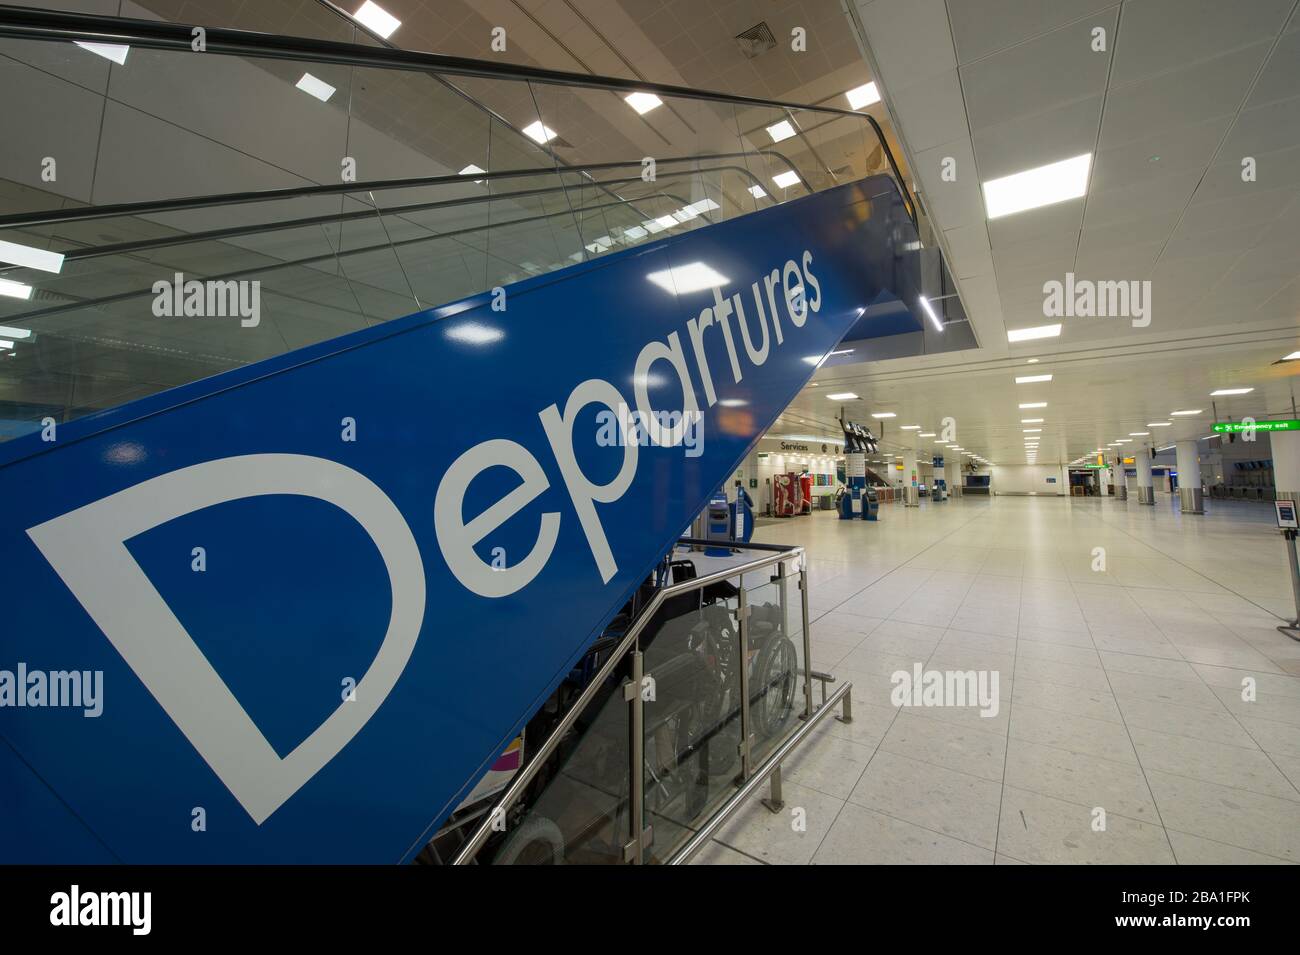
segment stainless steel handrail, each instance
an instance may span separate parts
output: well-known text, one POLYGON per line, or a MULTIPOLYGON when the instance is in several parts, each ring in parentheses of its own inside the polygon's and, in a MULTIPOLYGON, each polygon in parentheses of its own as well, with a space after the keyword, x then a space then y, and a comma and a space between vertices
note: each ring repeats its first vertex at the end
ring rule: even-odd
MULTIPOLYGON (((859 118, 872 127, 896 180, 910 218, 917 224, 916 205, 878 121, 869 114, 837 107, 811 105, 625 78, 542 69, 537 67, 406 50, 387 45, 375 47, 303 37, 291 37, 205 26, 205 54, 248 56, 529 82, 621 92, 651 92, 670 97, 728 103, 735 105, 834 115, 859 118)), ((90 14, 57 12, 23 7, 0 7, 0 36, 31 40, 82 40, 123 43, 146 48, 187 51, 193 48, 193 25, 90 14)))
POLYGON ((700 851, 718 829, 743 802, 757 791, 769 777, 779 781, 780 766, 785 759, 837 705, 844 701, 844 710, 839 720, 851 723, 851 682, 846 682, 824 704, 764 760, 762 764, 683 846, 664 864, 673 865, 684 864, 700 851))
POLYGON ((668 599, 744 573, 752 572, 793 557, 802 557, 804 550, 799 546, 764 545, 752 547, 745 545, 747 549, 775 552, 772 556, 726 567, 679 584, 673 584, 658 591, 645 607, 612 653, 547 739, 515 777, 475 832, 457 854, 452 864, 463 865, 470 863, 492 833, 493 820, 504 817, 545 763, 630 650, 635 646, 642 632, 662 604, 668 599))

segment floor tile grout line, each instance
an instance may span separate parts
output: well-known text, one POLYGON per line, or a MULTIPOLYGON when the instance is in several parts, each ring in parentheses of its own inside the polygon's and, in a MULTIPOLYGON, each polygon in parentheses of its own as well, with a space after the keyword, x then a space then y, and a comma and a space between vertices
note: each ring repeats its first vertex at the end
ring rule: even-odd
MULTIPOLYGON (((1221 584, 1187 564, 1172 554, 1154 545, 1142 544, 1156 551, 1185 569, 1198 576, 1244 600, 1284 622, 1288 622, 1285 618, 1279 617, 1272 611, 1257 602, 1225 585, 1221 584)), ((1098 520, 1107 525, 1113 527, 1124 535, 1141 544, 1137 537, 1122 527, 1108 522, 1099 513, 1098 520)))
MULTIPOLYGON (((855 781, 853 787, 848 791, 851 793, 861 781, 869 769, 871 764, 879 750, 880 745, 888 734, 897 720, 900 710, 896 707, 896 711, 880 740, 873 749, 872 755, 855 781)), ((991 502, 983 508, 969 519, 942 537, 939 538, 923 549, 906 562, 909 562, 920 556, 954 534, 959 530, 977 519, 982 511, 991 507, 991 502)), ((826 612, 833 612, 849 600, 853 599, 858 596, 864 591, 886 577, 890 574, 904 566, 904 564, 899 564, 887 573, 879 576, 856 593, 837 604, 832 610, 826 612)), ((843 805, 841 805, 830 825, 827 829, 825 834, 814 851, 812 856, 810 857, 810 861, 816 857, 817 853, 819 853, 840 815, 843 811, 843 805)), ((811 633, 812 621, 810 619, 809 626, 811 639, 811 633)), ((847 797, 844 801, 844 806, 849 803, 847 797)), ((864 636, 864 641, 871 635, 868 634, 864 636)), ((886 620, 892 619, 890 617, 880 618, 886 620)), ((931 570, 931 577, 935 571, 931 570)))
MULTIPOLYGON (((1109 673, 1103 666, 1102 671, 1105 676, 1108 688, 1112 697, 1116 702, 1116 707, 1119 711, 1126 736, 1132 749, 1157 818, 1160 827, 1165 836, 1174 863, 1178 865, 1178 858, 1167 828, 1164 823, 1158 800, 1150 783, 1146 768, 1142 761, 1141 754, 1134 740, 1123 711, 1114 692, 1109 673)), ((1079 594, 1075 589, 1076 599, 1079 594)), ((1095 636, 1093 640, 1095 650, 1095 636)), ((1075 588, 1072 582, 1070 587, 1075 588)), ((1145 611, 1141 611, 1145 617, 1145 611)), ((1090 637, 1092 636, 1090 627, 1090 637)))
MULTIPOLYGON (((876 621, 864 632, 851 629, 837 630, 832 637, 854 636, 852 645, 840 643, 837 648, 849 647, 831 670, 841 669, 843 658, 860 649, 872 649, 872 637, 885 624, 914 623, 897 615, 914 613, 918 595, 922 595, 937 575, 959 575, 966 579, 960 598, 951 601, 956 609, 946 615, 945 624, 935 627, 934 623, 914 622, 920 625, 936 629, 941 634, 925 658, 932 666, 945 649, 960 649, 961 643, 945 644, 955 631, 965 628, 953 625, 959 622, 960 614, 969 613, 977 618, 982 611, 988 611, 999 595, 980 585, 982 579, 987 583, 993 578, 1018 581, 1017 622, 1013 639, 1015 640, 1011 656, 1013 672, 1017 671, 1022 641, 1064 647, 1074 646, 1057 640, 1033 640, 1020 631, 1035 629, 1026 619, 1026 584, 1031 590, 1042 590, 1044 593, 1029 601, 1033 615, 1029 619, 1048 619, 1050 623, 1067 623, 1067 629, 1047 625, 1044 630, 1067 640, 1079 639, 1086 634, 1097 659, 1080 663, 1077 660, 1061 659, 1051 655, 1036 657, 1027 655, 1026 660, 1041 659, 1045 663, 1069 667, 1100 669, 1108 691, 1116 705, 1125 702, 1174 706, 1190 712, 1217 714, 1226 710, 1242 733, 1241 742, 1205 741, 1216 745, 1228 745, 1245 752, 1261 752, 1269 759, 1271 765, 1292 787, 1300 789, 1277 764, 1274 754, 1259 744, 1255 734, 1242 721, 1245 717, 1227 705, 1229 701, 1221 692, 1233 689, 1231 682, 1224 688, 1210 683, 1211 675, 1217 679, 1231 677, 1235 671, 1245 675, 1252 672, 1267 673, 1271 677, 1293 678, 1296 676, 1284 670, 1272 673, 1234 663, 1200 663, 1195 655, 1184 655, 1184 643, 1174 641, 1187 632, 1170 619, 1170 615, 1180 613, 1177 601, 1181 599, 1189 608, 1189 626, 1196 632, 1201 632, 1195 619, 1198 616, 1227 640, 1228 632, 1242 642, 1237 645, 1254 651, 1276 667, 1267 649, 1250 639, 1254 636, 1253 629, 1264 625, 1254 616, 1257 613, 1272 619, 1276 616, 1266 607, 1236 590, 1229 584, 1219 584, 1212 566, 1202 571, 1169 553, 1165 535, 1156 536, 1161 543, 1147 544, 1121 525, 1117 515, 1098 509, 1086 513, 1076 512, 1076 517, 1082 517, 1070 531, 1079 532, 1078 523, 1103 529, 1107 535, 1120 535, 1142 549, 1143 553, 1151 555, 1134 559, 1153 563, 1161 560, 1170 560, 1182 571, 1214 588, 1214 591, 1190 591, 1181 588, 1189 582, 1178 577, 1169 577, 1169 586, 1147 586, 1147 582, 1135 583, 1125 579, 1126 574, 1099 582, 1081 574, 1065 573, 1062 577, 1025 577, 1025 562, 1029 559, 1030 545, 1005 548, 999 539, 993 546, 958 547, 962 534, 970 534, 971 524, 988 522, 991 501, 961 525, 935 538, 908 557, 889 556, 890 570, 876 573, 861 587, 856 580, 848 584, 856 589, 818 614, 815 620, 824 618, 828 613, 842 614, 845 618, 862 615, 843 609, 851 601, 878 583, 887 582, 894 575, 913 585, 884 615, 864 618, 876 621), (1168 680, 1171 687, 1180 683, 1207 687, 1217 702, 1210 706, 1189 704, 1182 697, 1172 701, 1128 695, 1122 697, 1116 694, 1114 681, 1120 679, 1128 683, 1168 680), (1135 619, 1158 635, 1162 643, 1174 656, 1155 656, 1142 650, 1133 651, 1137 641, 1123 639, 1135 619), (1136 660, 1170 660, 1170 665, 1194 669, 1195 676, 1189 676, 1183 671, 1172 677, 1167 672, 1136 673, 1122 667, 1111 665, 1117 656, 1136 660), (1110 625, 1097 622, 1098 610, 1105 614, 1105 601, 1110 598, 1107 591, 1122 597, 1127 607, 1120 614, 1124 617, 1118 634, 1113 633, 1110 625), (1072 601, 1083 628, 1077 631, 1068 629, 1068 624, 1074 621, 1056 611, 1059 600, 1067 595, 1057 596, 1057 590, 1064 590, 1072 601), (1007 561, 996 553, 1002 551, 1024 554, 1020 565, 1020 577, 989 572, 1004 569, 1007 561), (1245 616, 1244 635, 1235 629, 1233 620, 1224 618, 1223 605, 1240 599, 1237 612, 1245 616), (932 556, 936 550, 952 546, 955 560, 946 564, 932 556), (1102 650, 1097 640, 1112 636, 1119 648, 1102 650), (968 567, 972 562, 964 559, 964 551, 970 551, 978 563, 968 570, 954 570, 954 566, 968 567), (968 608, 967 603, 973 595, 980 598, 968 608), (1240 744, 1249 740, 1253 749, 1240 744), (935 566, 926 567, 919 564, 932 562, 935 566), (1207 665, 1215 669, 1202 672, 1207 665)), ((1165 831, 1171 853, 1177 859, 1169 833, 1184 833, 1186 830, 1166 825, 1148 776, 1155 768, 1142 760, 1133 737, 1138 724, 1130 724, 1130 717, 1122 708, 1116 725, 1123 725, 1135 759, 1133 764, 1085 754, 1080 755, 1130 769, 1135 765, 1141 774, 1157 816, 1156 821, 1135 818, 1119 812, 1119 816, 1145 825, 1159 825, 1165 831)), ((896 707, 881 735, 875 742, 865 765, 848 791, 850 798, 874 764, 882 749, 886 753, 916 760, 916 757, 884 748, 885 739, 897 725, 899 714, 896 707)), ((1187 781, 1188 783, 1222 788, 1248 795, 1291 801, 1290 797, 1229 785, 1180 772, 1167 773, 1164 769, 1160 775, 1187 781)), ((1284 861, 1290 861, 1259 850, 1194 833, 1186 833, 1207 842, 1284 861)), ((1004 802, 1009 764, 1010 720, 1003 735, 1009 749, 1003 753, 1002 800, 1004 802)), ((971 627, 970 632, 986 635, 992 639, 1011 637, 1001 627, 988 630, 971 627)), ((853 803, 868 810, 912 824, 920 825, 904 818, 861 803, 853 803)), ((832 569, 854 567, 851 560, 827 560, 832 569)), ((1013 714, 1018 704, 1029 707, 1032 704, 1020 702, 1012 689, 1009 711, 1013 714)), ((843 798, 829 825, 833 827, 843 812, 844 803, 854 800, 843 798)), ((1257 719, 1287 727, 1291 725, 1286 720, 1269 719, 1272 714, 1257 719)), ((814 849, 814 857, 827 843, 830 827, 814 849)), ((994 862, 1000 855, 1007 855, 1009 860, 1016 857, 998 850, 994 842, 994 862)), ((963 773, 941 764, 928 764, 947 772, 963 773)), ((963 840, 927 826, 919 826, 946 837, 963 840)), ((1034 561, 1034 574, 1043 572, 1043 561, 1034 561)), ((1075 718, 1081 714, 1057 711, 1061 717, 1075 718)), ((975 653, 996 653, 1002 651, 984 648, 975 653)), ((904 649, 903 655, 917 654, 916 648, 904 649)), ((945 591, 942 595, 946 604, 953 593, 945 591)), ((1064 752, 1075 752, 1067 747, 1050 747, 1064 752)), ((1088 693, 1088 686, 1075 688, 1082 694, 1088 693)), ((918 709, 918 715, 932 717, 934 715, 918 709)), ((1186 740, 1195 740, 1197 736, 1179 736, 1186 740)), ((954 727, 964 725, 957 721, 949 721, 954 727)), ((993 782, 977 775, 970 778, 993 782)), ((1003 809, 999 807, 998 827, 1003 809)), ((1152 729, 1152 734, 1168 730, 1152 729)), ((967 843, 983 850, 977 843, 967 843)), ((1061 799, 1044 793, 1047 798, 1061 799)), ((1285 694, 1278 694, 1283 699, 1289 699, 1285 694)), ((831 581, 845 575, 837 574, 831 581)), ((826 794, 830 798, 837 798, 833 794, 826 794)), ((840 586, 834 589, 844 592, 840 586)))
MULTIPOLYGON (((1031 785, 1018 784, 1012 787, 1005 779, 1005 768, 1002 782, 962 770, 911 754, 883 748, 883 736, 881 742, 877 746, 872 758, 882 751, 887 755, 904 759, 977 781, 994 785, 999 785, 1004 789, 1009 787, 1068 804, 1084 808, 1091 808, 1087 803, 1051 792, 1046 792, 1031 785)), ((1052 744, 1033 741, 1020 738, 1014 738, 1019 742, 1054 750, 1055 751, 1097 760, 1131 771, 1141 771, 1141 763, 1136 760, 1131 763, 1116 760, 1052 744)), ((1208 780, 1164 770, 1155 770, 1162 774, 1175 777, 1197 783, 1206 783, 1246 794, 1290 801, 1300 801, 1239 787, 1234 787, 1208 780)), ((801 784, 827 797, 847 802, 852 802, 856 806, 889 815, 936 832, 940 831, 886 811, 876 806, 872 806, 854 801, 851 794, 845 798, 819 789, 807 783, 801 784)), ((1107 814, 1117 816, 1139 824, 1167 829, 1171 828, 1160 822, 1156 822, 1123 812, 1111 812, 1107 814)), ((1218 839, 1210 839, 1219 843, 1250 851, 1259 851, 1246 846, 1241 846, 1218 839)), ((1154 794, 1148 784, 1148 794, 1151 798, 1153 807, 1157 807, 1154 794)), ((1187 834, 1209 839, 1210 837, 1195 833, 1187 832, 1187 834)), ((960 838, 947 833, 941 833, 954 838, 960 838)), ((1186 830, 1180 830, 1174 827, 1174 831, 1186 832, 1186 830)), ((1012 741, 1009 737, 1008 744, 1012 741)))
MULTIPOLYGON (((844 806, 848 805, 851 800, 852 794, 870 769, 871 764, 875 759, 876 755, 881 751, 881 747, 884 743, 889 733, 893 728, 902 712, 902 707, 895 706, 895 712, 889 724, 874 747, 872 753, 860 774, 849 789, 848 794, 844 799, 843 803, 832 821, 830 826, 814 851, 813 855, 809 860, 814 859, 825 843, 831 832, 835 823, 843 812, 844 806)), ((923 663, 923 668, 928 665, 929 661, 933 656, 933 650, 927 659, 924 665, 923 663)), ((869 810, 873 812, 878 810, 869 810)), ((920 827, 924 829, 929 827, 920 827)))

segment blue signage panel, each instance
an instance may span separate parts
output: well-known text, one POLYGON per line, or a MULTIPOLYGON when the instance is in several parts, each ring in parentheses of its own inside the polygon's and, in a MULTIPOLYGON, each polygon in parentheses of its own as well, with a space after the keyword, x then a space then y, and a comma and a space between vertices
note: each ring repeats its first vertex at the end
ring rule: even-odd
POLYGON ((0 644, 0 766, 15 781, 0 810, 2 861, 396 862, 410 859, 496 758, 660 557, 870 303, 889 295, 914 302, 916 268, 900 245, 916 239, 891 182, 877 177, 508 287, 323 343, 108 411, 0 445, 0 549, 10 598, 0 644))

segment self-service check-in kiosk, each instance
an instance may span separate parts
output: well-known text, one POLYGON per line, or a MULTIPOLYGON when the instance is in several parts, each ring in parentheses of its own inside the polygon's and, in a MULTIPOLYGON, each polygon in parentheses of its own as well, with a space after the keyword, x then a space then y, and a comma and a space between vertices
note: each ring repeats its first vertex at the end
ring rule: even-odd
POLYGON ((866 452, 875 452, 876 442, 870 432, 861 426, 841 420, 845 441, 846 489, 840 500, 840 519, 878 520, 878 498, 873 488, 868 487, 866 476, 866 452))
POLYGON ((940 455, 934 455, 932 463, 934 477, 931 482, 930 491, 930 497, 933 502, 941 502, 947 500, 948 492, 945 480, 940 476, 944 471, 944 458, 940 455))
POLYGON ((875 488, 869 486, 863 489, 862 506, 863 511, 862 516, 864 520, 875 521, 879 520, 879 497, 875 488))
POLYGON ((1296 610, 1296 618, 1289 623, 1276 627, 1279 631, 1296 640, 1300 640, 1300 559, 1297 555, 1296 540, 1300 533, 1300 512, 1295 501, 1287 499, 1275 500, 1275 513, 1277 524, 1285 541, 1296 610))
MULTIPOLYGON (((717 541, 731 543, 731 505, 727 501, 727 492, 719 491, 709 499, 705 512, 705 537, 710 541, 717 541)), ((731 547, 705 547, 705 554, 716 557, 724 557, 731 553, 731 547)))
MULTIPOLYGON (((706 538, 711 541, 731 542, 731 509, 725 493, 720 490, 711 497, 706 509, 706 538)), ((730 552, 730 548, 726 546, 706 548, 705 553, 712 556, 727 556, 730 552)))
POLYGON ((744 543, 750 541, 753 531, 753 504, 752 500, 743 487, 737 484, 736 491, 736 500, 730 504, 731 526, 731 540, 744 543))

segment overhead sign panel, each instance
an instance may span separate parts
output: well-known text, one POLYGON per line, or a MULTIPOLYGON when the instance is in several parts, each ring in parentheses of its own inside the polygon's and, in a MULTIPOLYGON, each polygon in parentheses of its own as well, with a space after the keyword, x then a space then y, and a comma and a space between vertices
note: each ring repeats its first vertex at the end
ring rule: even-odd
POLYGON ((1217 422, 1213 424, 1212 430, 1217 433, 1237 433, 1254 431, 1259 432, 1271 432, 1294 431, 1300 430, 1300 420, 1292 419, 1245 422, 1217 422))

